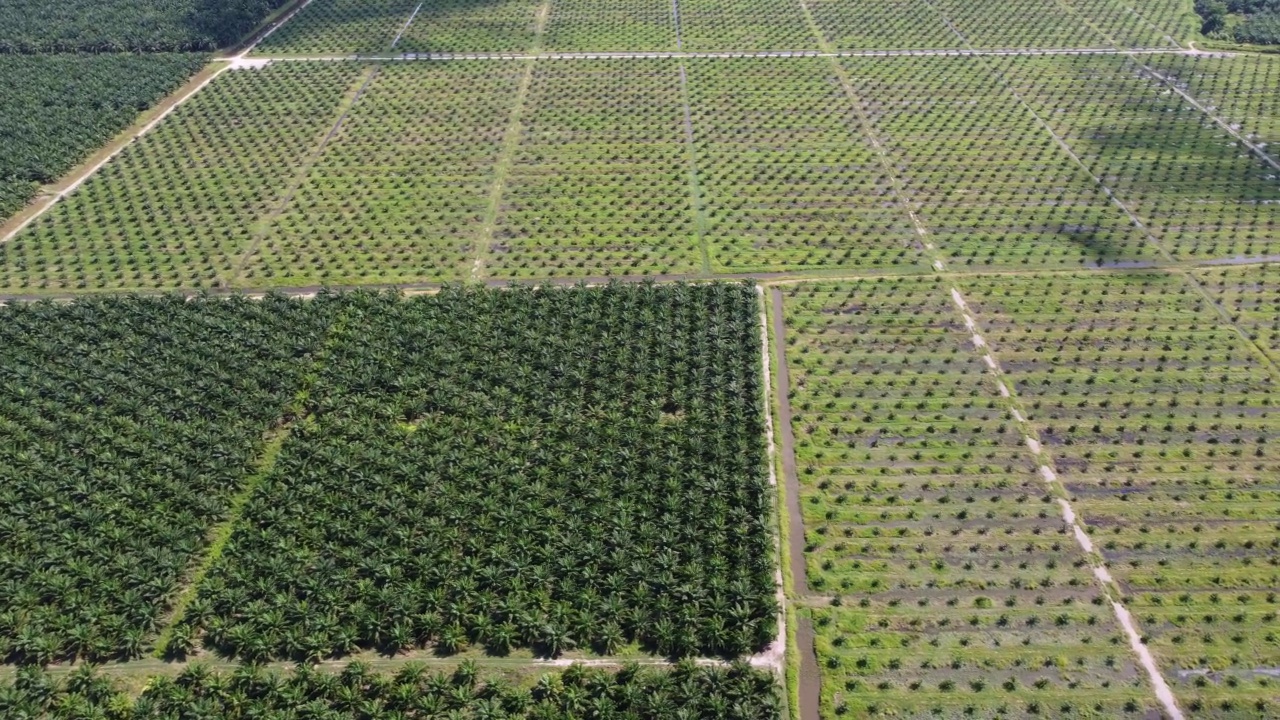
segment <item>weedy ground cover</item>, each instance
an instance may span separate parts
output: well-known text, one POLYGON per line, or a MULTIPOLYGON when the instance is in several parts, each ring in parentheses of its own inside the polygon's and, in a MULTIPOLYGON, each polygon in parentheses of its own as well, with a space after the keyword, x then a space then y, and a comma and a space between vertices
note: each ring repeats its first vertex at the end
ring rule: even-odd
POLYGON ((693 62, 688 69, 691 116, 686 125, 679 61, 540 61, 534 66, 527 94, 518 93, 523 62, 392 63, 379 67, 345 63, 276 63, 262 70, 227 73, 0 250, 0 285, 25 292, 88 288, 237 286, 263 287, 329 283, 440 281, 467 275, 478 252, 495 277, 701 272, 703 242, 715 272, 918 265, 906 215, 895 205, 881 167, 860 132, 852 105, 822 60, 757 60, 693 62), (191 138, 199 153, 178 149, 191 138), (513 126, 515 146, 505 147, 513 126))
POLYGON ((108 717, 118 720, 190 717, 194 713, 234 720, 278 714, 352 715, 375 720, 448 714, 512 718, 589 718, 603 712, 642 717, 670 717, 683 713, 734 720, 777 720, 782 707, 774 677, 748 666, 702 667, 687 662, 668 668, 626 666, 612 670, 575 665, 561 671, 523 674, 482 672, 473 664, 463 663, 448 673, 412 663, 393 673, 381 673, 355 662, 336 672, 301 666, 288 674, 252 666, 221 674, 196 665, 173 677, 153 677, 135 698, 112 677, 86 667, 60 678, 33 668, 21 670, 10 684, 0 685, 0 707, 13 717, 108 717))
POLYGON ((254 55, 345 55, 357 53, 375 53, 389 51, 397 35, 404 26, 417 4, 417 0, 312 0, 286 23, 253 48, 254 55))
POLYGON ((386 51, 397 34, 404 30, 395 50, 414 52, 518 52, 532 49, 536 28, 546 20, 546 49, 571 52, 668 51, 679 48, 688 51, 817 50, 821 43, 814 26, 835 49, 917 49, 974 47, 984 49, 1108 47, 1173 47, 1186 32, 1186 9, 1175 0, 1160 0, 1135 8, 1123 0, 1082 0, 1058 3, 935 0, 895 0, 887 4, 852 3, 835 0, 752 0, 727 3, 710 0, 612 0, 595 4, 577 0, 503 0, 494 3, 469 0, 419 4, 412 0, 379 0, 357 3, 347 0, 313 0, 290 25, 276 33, 256 50, 261 54, 321 54, 386 51))
POLYGON ((937 0, 934 4, 955 29, 973 47, 990 49, 1009 48, 1133 47, 1148 48, 1176 46, 1169 35, 1179 26, 1173 20, 1182 9, 1175 1, 1163 0, 1137 8, 1124 0, 1072 0, 1047 4, 1025 0, 964 2, 956 0, 937 0))
POLYGON ((817 40, 806 23, 798 0, 741 0, 731 3, 724 3, 717 0, 678 0, 682 49, 690 51, 759 50, 811 50, 817 48, 817 40))
POLYGON ((1059 4, 1086 26, 1095 32, 1095 36, 1101 39, 1104 45, 1125 48, 1160 48, 1177 47, 1182 39, 1194 36, 1194 28, 1189 24, 1185 5, 1177 0, 1145 0, 1139 3, 1128 0, 1063 0, 1059 4))
POLYGON ((163 621, 163 612, 192 561, 206 545, 209 528, 225 517, 232 497, 246 480, 263 438, 301 385, 305 357, 316 348, 325 325, 323 304, 306 305, 281 299, 212 301, 120 298, 82 301, 72 305, 11 305, 0 310, 0 477, 0 585, 0 659, 41 664, 55 660, 130 657, 140 654, 163 621))
POLYGON ((1280 95, 1275 91, 1280 85, 1280 55, 1241 55, 1227 57, 1170 55, 1166 56, 1153 56, 1144 60, 1147 65, 1171 80, 1240 128, 1247 139, 1270 147, 1273 157, 1280 143, 1280 95))
POLYGON ((0 107, 0 221, 18 210, 34 196, 40 184, 52 182, 100 145, 125 128, 141 112, 198 70, 207 58, 201 54, 160 53, 145 55, 119 54, 46 56, 0 55, 0 85, 6 88, 5 101, 0 107))
POLYGON ((496 277, 638 275, 700 272, 702 260, 691 185, 691 157, 687 142, 678 62, 668 60, 618 60, 610 61, 538 63, 534 71, 521 122, 521 133, 496 219, 496 231, 488 252, 487 273, 496 277))
POLYGON ((551 3, 545 45, 548 51, 676 51, 676 34, 672 0, 556 0, 551 3))
MULTIPOLYGON (((449 0, 445 2, 419 2, 415 0, 313 0, 293 19, 254 49, 254 54, 267 56, 455 52, 501 52, 522 53, 533 50, 538 27, 545 25, 549 8, 536 0, 449 0)), ((599 19, 589 19, 587 25, 595 25, 599 19)))
POLYGON ((0 245, 0 286, 13 291, 190 287, 210 286, 233 274, 240 257, 251 246, 254 222, 268 213, 297 173, 297 162, 316 146, 334 122, 336 108, 362 69, 350 63, 289 64, 274 65, 259 72, 229 72, 182 106, 139 142, 135 142, 17 237, 0 245))
POLYGON ((947 26, 936 7, 920 0, 893 0, 875 3, 853 3, 842 0, 805 0, 814 21, 833 48, 842 50, 859 49, 942 49, 963 47, 963 40, 947 26))
POLYGON ((539 14, 549 12, 549 3, 538 0, 444 0, 440 2, 424 2, 396 46, 397 51, 408 52, 527 52, 533 49, 540 22, 539 14))
POLYGON ((200 642, 240 658, 320 658, 373 646, 391 652, 425 646, 450 654, 472 644, 499 655, 522 646, 553 655, 578 647, 610 655, 632 643, 663 654, 743 654, 757 651, 772 641, 776 629, 769 490, 764 463, 757 297, 751 286, 717 284, 494 291, 454 288, 433 296, 401 300, 387 294, 349 297, 299 420, 173 634, 172 652, 200 642))
POLYGON ((1140 716, 1156 704, 1082 552, 1064 526, 1059 505, 1044 482, 1007 403, 954 306, 948 281, 924 277, 802 284, 784 289, 792 417, 806 536, 809 600, 817 636, 824 715, 990 716, 1140 716))
POLYGON ((1037 121, 978 59, 951 57, 906 57, 898 58, 845 58, 842 62, 873 126, 895 163, 905 199, 927 230, 927 240, 936 244, 952 269, 1100 265, 1156 259, 1157 251, 1085 171, 1063 152, 1037 121))
POLYGON ((1097 47, 1107 45, 1106 41, 1063 3, 1042 3, 1035 0, 980 0, 976 2, 962 2, 955 0, 937 0, 936 6, 940 12, 969 44, 978 48, 1075 47, 1097 47))
POLYGON ((960 3, 955 0, 897 0, 887 3, 852 3, 839 0, 810 0, 806 3, 826 40, 836 49, 937 49, 971 47, 984 49, 1140 47, 1173 47, 1187 29, 1182 17, 1188 10, 1175 0, 1161 0, 1136 8, 1118 0, 1085 0, 1051 3, 984 0, 960 3))
POLYGON ((985 338, 1007 372, 1080 517, 1126 596, 1125 600, 1186 710, 1199 714, 1229 716, 1274 714, 1275 681, 1252 671, 1280 665, 1280 601, 1277 597, 1280 492, 1276 487, 1277 380, 1264 360, 1181 275, 1155 273, 1099 276, 972 278, 959 283, 974 312, 983 322, 985 338))
POLYGON ((1068 144, 1084 165, 1132 211, 1167 252, 1175 259, 1271 255, 1280 252, 1277 221, 1280 217, 1280 185, 1275 180, 1275 170, 1259 160, 1210 119, 1140 67, 1137 59, 1120 56, 1003 58, 998 61, 999 71, 1035 112, 1068 144))
POLYGON ((1196 272, 1195 276, 1219 306, 1226 311, 1234 324, 1245 332, 1250 340, 1267 352, 1273 361, 1280 362, 1280 265, 1269 264, 1246 267, 1204 269, 1196 272))
POLYGON ((732 272, 834 268, 919 267, 914 237, 908 218, 896 204, 888 177, 861 130, 856 111, 825 59, 776 59, 694 60, 687 63, 696 163, 705 237, 714 271, 732 272))
POLYGON ((245 256, 242 271, 234 282, 247 286, 384 283, 467 278, 481 234, 495 168, 521 76, 527 69, 520 63, 458 63, 389 64, 381 67, 310 167, 301 169, 296 188, 277 213, 259 222, 259 243, 245 256))
MULTIPOLYGON (((950 269, 1052 268, 1277 255, 1280 192, 1273 169, 1139 64, 1151 56, 1009 57, 743 58, 335 63, 289 62, 227 73, 0 249, 0 288, 13 294, 130 288, 259 287, 446 281, 476 276, 506 278, 826 271, 927 272, 933 243, 950 269)), ((1275 117, 1262 90, 1223 113, 1264 143, 1275 117)), ((1220 70, 1228 82, 1262 88, 1269 66, 1252 62, 1220 70)))

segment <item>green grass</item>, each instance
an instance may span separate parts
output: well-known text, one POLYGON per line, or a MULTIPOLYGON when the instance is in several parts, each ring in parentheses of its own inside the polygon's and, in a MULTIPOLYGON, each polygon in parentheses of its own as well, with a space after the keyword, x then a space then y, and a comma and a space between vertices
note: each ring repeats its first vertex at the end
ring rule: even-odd
MULTIPOLYGON (((225 74, 0 250, 0 291, 29 294, 128 289, 437 283, 471 278, 518 279, 766 273, 908 274, 929 272, 936 255, 951 272, 1062 269, 1280 254, 1274 230, 1280 197, 1269 167, 1231 142, 1225 132, 1126 57, 957 57, 384 62, 366 88, 359 62, 289 63, 225 74)), ((1270 65, 1222 59, 1216 75, 1194 76, 1208 97, 1265 85, 1270 65)), ((1258 90, 1223 111, 1263 142, 1274 110, 1258 90)))
POLYGON ((826 59, 781 60, 695 60, 687 63, 697 172, 703 195, 712 268, 718 272, 758 272, 782 270, 842 269, 850 272, 874 268, 893 268, 901 273, 924 268, 913 244, 914 238, 907 215, 894 202, 880 163, 860 131, 850 100, 839 87, 826 59))
POLYGON ((842 61, 858 94, 865 99, 871 124, 900 168, 904 194, 951 270, 973 271, 988 268, 1046 268, 1092 266, 1158 259, 1159 254, 1086 172, 1073 161, 980 59, 947 57, 881 59, 848 58, 842 61))
POLYGON ((385 65, 347 117, 286 208, 271 225, 257 251, 247 260, 241 282, 245 286, 379 283, 460 280, 469 275, 504 134, 524 65, 519 63, 394 63, 385 65))
MULTIPOLYGON (((1240 673, 1280 664, 1277 618, 1276 520, 1280 497, 1270 479, 1280 468, 1272 442, 1280 425, 1276 379, 1264 359, 1178 274, 1133 274, 1129 275, 972 279, 959 283, 976 314, 984 319, 986 338, 1005 367, 1080 516, 1126 594, 1126 601, 1166 671, 1206 668, 1240 673)), ((1189 708, 1196 701, 1212 709, 1195 685, 1180 680, 1174 690, 1189 708)), ((1268 691, 1250 678, 1238 698, 1265 697, 1268 691)))
POLYGON ((487 273, 495 277, 518 277, 684 274, 700 272, 698 237, 688 180, 688 160, 677 62, 666 60, 619 60, 611 61, 540 63, 536 66, 522 120, 522 131, 501 205, 487 273))
POLYGON ((999 61, 999 71, 1093 172, 1140 219, 1164 251, 1176 259, 1271 255, 1280 252, 1280 238, 1273 229, 1280 218, 1280 185, 1274 181, 1275 171, 1241 148, 1219 127, 1157 80, 1148 77, 1133 59, 1120 56, 1015 58, 999 61))
MULTIPOLYGON (((1212 105, 1225 119, 1240 125, 1240 131, 1252 141, 1272 146, 1280 144, 1280 99, 1274 91, 1280 80, 1280 56, 1258 54, 1227 57, 1170 55, 1159 55, 1144 59, 1146 64, 1177 83, 1202 102, 1212 105)), ((1275 156, 1274 146, 1270 154, 1275 156)))
POLYGON ((255 55, 281 56, 296 55, 345 55, 357 53, 376 53, 389 51, 396 36, 405 25, 417 4, 417 0, 314 0, 253 49, 255 55))
POLYGON ((676 34, 671 0, 631 0, 615 3, 602 3, 595 0, 557 0, 552 3, 547 30, 546 49, 552 51, 579 52, 604 51, 676 51, 676 34))
POLYGON ((949 284, 932 277, 847 283, 805 283, 785 291, 793 397, 792 404, 808 548, 806 554, 823 688, 824 714, 927 716, 931 713, 1021 716, 1041 712, 1117 716, 1155 706, 1082 551, 1063 529, 1060 510, 1042 479, 1013 417, 952 304, 949 284))
POLYGON ((1280 282, 1280 265, 1272 264, 1245 267, 1205 269, 1195 273, 1196 279, 1242 331, 1275 362, 1280 363, 1280 282))

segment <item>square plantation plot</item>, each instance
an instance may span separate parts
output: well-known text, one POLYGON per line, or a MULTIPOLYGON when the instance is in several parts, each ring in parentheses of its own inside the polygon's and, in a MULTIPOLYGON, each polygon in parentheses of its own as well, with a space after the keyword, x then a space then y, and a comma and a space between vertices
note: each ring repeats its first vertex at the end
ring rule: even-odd
POLYGON ((486 274, 497 277, 691 274, 704 269, 694 212, 679 63, 671 60, 628 59, 537 63, 520 120, 520 135, 497 212, 495 234, 488 246, 486 274))
POLYGON ((979 49, 1104 47, 1109 44, 1101 35, 1093 30, 1064 3, 1035 0, 936 0, 935 6, 966 44, 979 49))
POLYGON ((1002 366, 1086 529, 1126 596, 1124 600, 1185 710, 1199 715, 1225 711, 1273 717, 1277 710, 1275 681, 1252 671, 1280 666, 1280 596, 1280 523, 1280 462, 1273 444, 1280 433, 1280 398, 1275 374, 1263 357, 1220 317, 1207 300, 1179 274, 1137 273, 1129 274, 968 278, 958 282, 1002 366), (1213 678, 1184 673, 1203 669, 1215 671, 1213 678))
POLYGON ((1177 14, 1185 13, 1187 9, 1176 7, 1176 0, 1156 0, 1152 2, 1133 3, 1129 0, 1065 0, 1046 4, 1035 0, 981 0, 966 2, 959 0, 938 0, 936 5, 959 35, 974 48, 1165 48, 1178 46, 1170 34, 1179 34, 1177 14), (1150 11, 1152 17, 1144 16, 1139 10, 1150 11))
POLYGON ((750 285, 713 284, 493 291, 451 288, 431 297, 350 296, 330 338, 326 360, 299 420, 175 633, 185 647, 196 641, 242 658, 321 657, 373 646, 389 651, 424 646, 449 654, 473 643, 499 655, 522 645, 552 655, 577 646, 610 654, 633 642, 665 654, 739 654, 757 651, 773 639, 775 628, 774 569, 761 402, 760 343, 756 294, 750 285))
POLYGON ((499 156, 524 64, 508 62, 425 62, 383 64, 327 142, 323 153, 313 159, 284 202, 258 225, 257 241, 244 256, 234 283, 243 286, 283 286, 328 283, 348 284, 456 280, 470 273, 480 243, 499 156))
POLYGON ((226 517, 234 495, 245 486, 267 430, 274 426, 301 386, 310 353, 317 349, 326 324, 327 304, 282 300, 189 300, 177 297, 92 299, 69 305, 10 305, 0 311, 0 493, 0 660, 41 664, 64 659, 92 660, 136 656, 149 644, 184 576, 205 546, 211 527, 226 517))
POLYGON ((1239 54, 1225 57, 1206 55, 1156 55, 1143 59, 1146 65, 1172 81, 1237 126, 1247 139, 1270 148, 1273 158, 1280 147, 1280 94, 1276 90, 1280 85, 1280 55, 1239 54))
POLYGON ((1275 170, 1241 146, 1227 132, 1149 73, 1141 56, 1082 56, 1074 57, 1004 58, 994 61, 1009 84, 1080 159, 1083 164, 1142 222, 1143 226, 1173 260, 1280 255, 1280 189, 1275 170))
POLYGON ((545 49, 552 51, 600 52, 676 51, 676 34, 672 0, 555 0, 551 4, 544 43, 545 49))
MULTIPOLYGON (((1088 16, 1111 36, 1123 41, 1126 35, 1113 29, 1117 26, 1128 26, 1131 32, 1148 38, 1145 42, 1151 43, 1151 39, 1142 32, 1143 26, 1149 27, 1159 37, 1160 43, 1152 43, 1150 47, 1163 47, 1171 44, 1184 44, 1186 40, 1195 40, 1200 37, 1201 19, 1183 0, 1101 0, 1074 0, 1073 6, 1087 8, 1096 3, 1105 7, 1120 7, 1120 13, 1111 13, 1111 22, 1103 22, 1103 12, 1088 10, 1088 16), (1141 21, 1136 23, 1125 19, 1126 14, 1141 21)), ((1134 47, 1139 46, 1139 40, 1128 40, 1134 47)))
POLYGON ((951 268, 1089 266, 1158 259, 1158 251, 1058 144, 979 57, 909 57, 842 60, 875 132, 895 164, 904 197, 951 268))
POLYGON ((901 271, 923 269, 908 217, 895 201, 889 179, 860 126, 856 110, 825 58, 757 59, 697 59, 687 64, 702 233, 708 247, 712 269, 717 272, 753 272, 826 268, 856 269, 892 267, 901 271))
POLYGON ((882 0, 878 2, 850 2, 846 0, 808 0, 807 5, 825 41, 837 50, 866 49, 900 50, 907 49, 956 49, 964 47, 964 40, 951 30, 933 6, 923 0, 882 0))
POLYGON ((800 0, 735 0, 728 2, 721 0, 677 0, 682 49, 686 51, 726 51, 813 50, 818 48, 818 41, 806 23, 800 0))
POLYGON ((1169 47, 1175 44, 1171 36, 1181 35, 1179 16, 1187 11, 1174 0, 1143 2, 1143 15, 1128 6, 1127 0, 1074 0, 1070 2, 1044 3, 1031 0, 969 0, 888 0, 873 3, 842 0, 808 0, 807 4, 826 41, 835 49, 938 49, 947 48, 1006 49, 1108 47, 1169 47))
POLYGON ((1188 8, 1180 5, 1179 0, 1083 0, 1065 0, 1062 4, 1105 40, 1104 45, 1125 48, 1167 48, 1180 47, 1178 41, 1190 28, 1193 33, 1190 37, 1196 37, 1199 27, 1187 28, 1188 8))
POLYGON ((1155 708, 1155 699, 1133 660, 1085 556, 1064 528, 1058 504, 1038 474, 1011 411, 953 305, 949 284, 934 277, 803 284, 783 289, 800 496, 805 528, 807 579, 822 677, 823 715, 978 716, 1115 716, 1155 708))
POLYGON ((406 26, 395 47, 396 52, 503 52, 520 53, 532 51, 540 44, 550 7, 550 0, 434 0, 421 4, 412 21, 406 26))

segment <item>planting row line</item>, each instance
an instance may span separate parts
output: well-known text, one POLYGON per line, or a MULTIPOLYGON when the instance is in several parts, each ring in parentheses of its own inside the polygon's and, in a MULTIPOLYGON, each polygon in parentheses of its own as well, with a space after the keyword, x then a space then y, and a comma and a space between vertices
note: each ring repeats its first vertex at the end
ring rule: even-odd
POLYGON ((748 285, 714 285, 545 290, 453 290, 407 301, 391 295, 320 296, 314 300, 110 299, 7 307, 1 324, 0 442, 0 548, 0 657, 22 663, 135 657, 150 650, 175 659, 210 651, 237 658, 313 660, 373 647, 389 653, 425 646, 450 655, 474 645, 499 656, 524 647, 543 654, 653 652, 674 656, 751 654, 771 643, 776 630, 770 497, 764 462, 756 293, 748 285), (230 534, 208 547, 213 526, 228 526, 230 534))
POLYGON ((612 670, 576 666, 536 677, 496 675, 481 677, 474 664, 463 663, 449 674, 430 672, 421 665, 408 665, 393 674, 381 674, 355 662, 335 674, 303 666, 291 673, 275 673, 254 666, 219 675, 196 665, 175 677, 153 677, 136 697, 120 683, 84 667, 61 679, 30 668, 20 671, 12 683, 0 685, 0 709, 7 717, 58 718, 103 717, 115 720, 167 720, 199 716, 237 720, 261 717, 357 717, 375 720, 443 715, 500 718, 589 718, 602 716, 670 717, 683 713, 734 720, 776 720, 781 716, 778 690, 773 677, 745 666, 718 668, 683 663, 670 669, 648 669, 630 666, 612 670))
POLYGON ((751 0, 727 3, 710 0, 545 0, 502 0, 478 5, 468 2, 421 3, 416 0, 312 0, 302 12, 255 50, 261 55, 294 55, 398 52, 527 52, 536 42, 549 50, 566 52, 815 50, 821 47, 840 49, 948 49, 970 44, 984 49, 1125 47, 1130 48, 1179 47, 1178 39, 1192 35, 1185 8, 1175 0, 1142 3, 1141 11, 1126 0, 1079 0, 1071 2, 955 2, 951 0, 903 0, 886 4, 849 3, 842 0, 751 0))
MULTIPOLYGON (((974 277, 953 284, 933 278, 805 284, 786 290, 793 419, 805 517, 809 592, 825 598, 814 608, 825 708, 867 712, 1137 713, 1156 703, 1089 567, 1103 561, 1183 710, 1202 716, 1267 715, 1276 694, 1265 671, 1280 662, 1275 549, 1280 543, 1275 455, 1277 386, 1270 363, 1185 278, 1174 273, 974 277), (953 288, 962 293, 982 335, 980 349, 948 301, 953 288), (1038 472, 1044 462, 1061 484, 1076 518, 1064 522, 1057 498, 1038 472), (1005 373, 998 382, 982 358, 990 351, 1005 373), (1089 539, 1085 552, 1072 536, 1076 522, 1089 539), (1024 446, 1023 427, 1032 432, 1031 452, 1024 446)), ((1257 269, 1206 270, 1202 283, 1243 309, 1263 300, 1257 269)))
MULTIPOLYGON (((924 241, 934 245, 951 270, 1055 268, 1278 255, 1280 192, 1273 169, 1130 56, 668 59, 385 64, 372 80, 360 63, 277 63, 260 70, 227 72, 0 250, 0 288, 15 293, 134 288, 261 287, 446 281, 470 277, 478 265, 492 278, 644 276, 814 271, 928 272, 924 241), (923 241, 913 229, 912 214, 926 232, 923 241)), ((1274 108, 1262 101, 1221 111, 1264 145, 1273 134, 1274 108)), ((1271 65, 1249 60, 1209 90, 1238 87, 1242 97, 1262 97, 1271 65)))

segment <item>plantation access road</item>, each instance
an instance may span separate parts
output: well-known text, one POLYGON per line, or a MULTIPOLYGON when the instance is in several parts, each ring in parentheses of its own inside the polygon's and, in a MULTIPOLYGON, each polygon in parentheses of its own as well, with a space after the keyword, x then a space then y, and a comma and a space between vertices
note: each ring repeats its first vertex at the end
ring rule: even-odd
MULTIPOLYGON (((590 666, 617 667, 632 663, 644 666, 666 667, 676 665, 673 661, 648 655, 636 654, 602 657, 575 655, 552 659, 535 657, 524 653, 514 653, 509 656, 490 656, 477 651, 442 657, 431 650, 414 650, 390 656, 372 651, 362 651, 336 659, 320 660, 315 667, 335 672, 357 661, 379 671, 392 671, 412 662, 440 669, 452 668, 471 660, 481 669, 526 670, 537 672, 578 664, 590 666)), ((105 662, 94 666, 98 673, 111 676, 134 676, 147 678, 158 675, 177 676, 193 665, 226 672, 244 667, 243 663, 210 654, 200 654, 183 661, 163 660, 150 656, 124 661, 105 662)), ((46 665, 46 671, 56 675, 74 672, 83 664, 59 664, 46 665)), ((291 661, 273 661, 262 664, 265 668, 285 671, 294 669, 298 663, 291 661)), ((696 664, 711 666, 729 665, 728 661, 716 658, 695 658, 696 664)), ((9 678, 18 671, 16 665, 0 665, 0 678, 9 678)))
MULTIPOLYGON (((512 285, 527 286, 597 286, 614 282, 631 283, 654 282, 660 283, 753 280, 769 287, 819 280, 838 281, 853 281, 882 278, 889 279, 918 276, 930 271, 922 266, 917 272, 903 272, 890 268, 851 274, 845 269, 790 272, 670 274, 564 277, 554 278, 488 278, 482 281, 489 288, 504 288, 512 285)), ((1176 262, 1144 261, 1025 270, 991 268, 969 271, 935 270, 938 277, 956 279, 975 276, 1023 277, 1028 276, 1067 275, 1079 273, 1102 274, 1126 273, 1136 270, 1169 271, 1186 271, 1204 267, 1261 265, 1280 262, 1280 255, 1252 257, 1234 257, 1176 262)), ((325 290, 342 291, 361 289, 399 291, 410 295, 436 293, 446 284, 439 282, 346 285, 342 284, 295 286, 247 286, 208 288, 135 289, 128 292, 141 296, 183 295, 189 297, 201 295, 223 296, 238 295, 259 298, 271 293, 294 297, 312 297, 325 290)), ((110 289, 73 292, 0 294, 0 305, 13 302, 35 302, 43 300, 66 302, 96 294, 117 292, 110 289)))
MULTIPOLYGON (((1100 47, 1094 48, 930 49, 802 50, 757 51, 679 51, 601 52, 466 53, 388 53, 329 55, 255 55, 253 59, 286 62, 383 61, 511 60, 515 61, 546 60, 684 59, 805 58, 882 57, 1049 56, 1112 55, 1196 55, 1204 52, 1181 48, 1135 48, 1129 49, 1100 47)), ((1223 57, 1239 54, 1233 53, 1214 53, 1223 57)))
POLYGON ((238 47, 235 54, 220 58, 163 100, 150 110, 151 118, 142 125, 128 129, 87 162, 73 169, 49 188, 57 188, 0 226, 0 245, 10 240, 64 198, 73 192, 127 147, 152 130, 174 111, 226 71, 264 67, 270 60, 247 57, 255 46, 276 31, 312 0, 301 0, 290 7, 286 6, 268 19, 238 47))
POLYGON ((821 699, 821 672, 818 665, 815 647, 815 637, 811 620, 806 617, 798 620, 797 639, 800 654, 798 679, 800 702, 800 720, 819 720, 821 699))
POLYGON ((1177 705, 1175 698, 1127 608, 1117 599, 1120 595, 1104 559, 1080 523, 1071 502, 1070 493, 1064 484, 1060 482, 1050 464, 1052 460, 1044 451, 1036 435, 1036 430, 1020 411, 1011 380, 1007 381, 1003 370, 991 347, 980 332, 976 314, 958 288, 952 285, 950 295, 953 303, 971 337, 971 342, 976 352, 981 352, 989 373, 997 382, 1002 401, 1015 419, 1028 451, 1038 465, 1042 478, 1052 491, 1061 509, 1064 525, 1070 529, 1081 551, 1087 560, 1100 587, 1110 603, 1115 617, 1125 633, 1131 649, 1144 669, 1155 693, 1169 720, 1183 720, 1184 716, 1177 705))

